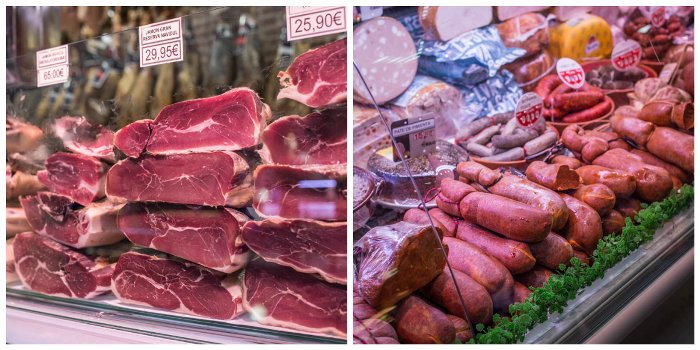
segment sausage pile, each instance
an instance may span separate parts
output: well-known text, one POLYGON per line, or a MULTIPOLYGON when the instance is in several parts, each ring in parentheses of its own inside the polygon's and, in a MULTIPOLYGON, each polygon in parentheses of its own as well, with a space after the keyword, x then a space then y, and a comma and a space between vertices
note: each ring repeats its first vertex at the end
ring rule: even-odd
POLYGON ((659 27, 651 26, 651 20, 644 16, 640 16, 625 23, 623 29, 624 32, 627 36, 640 43, 643 49, 642 58, 654 61, 658 59, 663 59, 666 53, 673 44, 673 40, 683 34, 685 27, 680 17, 673 15, 659 27), (643 31, 648 27, 650 27, 647 31, 643 31))
POLYGON ((584 122, 596 119, 602 117, 611 111, 613 107, 611 100, 606 98, 602 90, 587 83, 578 90, 574 90, 562 83, 558 76, 554 75, 548 75, 539 81, 534 91, 543 99, 545 109, 542 116, 548 121, 557 121, 567 123, 573 123, 584 122))

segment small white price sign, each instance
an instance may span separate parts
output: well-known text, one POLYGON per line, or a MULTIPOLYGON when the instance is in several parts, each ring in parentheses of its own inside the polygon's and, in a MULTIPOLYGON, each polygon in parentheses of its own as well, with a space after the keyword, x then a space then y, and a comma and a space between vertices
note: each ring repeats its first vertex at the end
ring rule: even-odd
POLYGON ((568 86, 574 89, 579 89, 584 85, 585 81, 585 75, 584 71, 579 63, 572 59, 568 58, 562 58, 557 61, 556 70, 557 68, 557 73, 561 81, 568 86))
POLYGON ((653 26, 656 27, 661 27, 665 22, 665 7, 661 6, 656 7, 656 6, 650 8, 650 18, 653 26))
POLYGON ((524 127, 532 127, 542 118, 543 110, 543 102, 539 95, 533 92, 527 92, 519 100, 515 110, 515 117, 518 124, 524 127))
POLYGON ((144 67, 157 65, 165 63, 183 61, 183 47, 182 24, 181 18, 176 18, 139 27, 139 39, 140 67, 144 67))
POLYGON ((37 86, 39 87, 61 83, 68 81, 69 75, 69 53, 67 45, 61 46, 49 49, 37 51, 37 86))
POLYGON ((346 11, 345 7, 296 6, 286 6, 287 18, 287 40, 289 41, 314 37, 329 34, 346 32, 346 11))
POLYGON ((633 40, 626 40, 616 45, 612 51, 611 62, 614 68, 620 71, 625 71, 633 68, 637 66, 641 59, 642 49, 639 43, 633 40))

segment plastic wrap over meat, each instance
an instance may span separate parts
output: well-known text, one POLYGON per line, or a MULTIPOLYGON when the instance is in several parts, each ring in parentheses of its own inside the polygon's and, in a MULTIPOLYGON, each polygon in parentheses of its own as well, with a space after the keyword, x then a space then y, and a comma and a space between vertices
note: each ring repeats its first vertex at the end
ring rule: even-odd
POLYGON ((483 117, 499 113, 510 112, 514 110, 523 92, 515 80, 513 74, 505 70, 501 70, 499 73, 480 84, 462 89, 462 97, 467 109, 472 110, 480 110, 479 117, 483 117))
MULTIPOLYGON (((375 227, 371 230, 356 243, 353 250, 353 255, 357 262, 357 284, 360 295, 372 306, 380 310, 394 305, 399 301, 425 285, 442 272, 446 262, 440 250, 441 241, 438 241, 429 225, 420 225, 402 221, 391 225, 375 227)), ((442 237, 442 233, 438 228, 438 232, 442 237)))

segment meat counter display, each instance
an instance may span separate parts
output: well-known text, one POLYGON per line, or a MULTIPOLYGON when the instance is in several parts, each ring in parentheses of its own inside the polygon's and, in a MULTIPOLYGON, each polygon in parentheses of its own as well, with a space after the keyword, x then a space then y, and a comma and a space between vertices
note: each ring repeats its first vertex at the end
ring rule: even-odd
POLYGON ((354 106, 353 228, 354 232, 353 341, 357 344, 394 343, 551 343, 619 342, 684 279, 692 278, 694 214, 694 83, 693 8, 675 7, 418 7, 355 8, 353 86, 354 106))
POLYGON ((137 28, 67 45, 70 77, 65 83, 38 88, 35 54, 8 59, 6 132, 7 226, 7 333, 9 342, 74 342, 85 333, 84 341, 164 342, 346 343, 347 306, 346 143, 346 121, 347 41, 342 33, 289 42, 286 37, 284 8, 216 8, 181 17, 184 42, 184 61, 140 68, 137 28), (56 326, 67 319, 72 325, 64 334, 33 332, 56 326))

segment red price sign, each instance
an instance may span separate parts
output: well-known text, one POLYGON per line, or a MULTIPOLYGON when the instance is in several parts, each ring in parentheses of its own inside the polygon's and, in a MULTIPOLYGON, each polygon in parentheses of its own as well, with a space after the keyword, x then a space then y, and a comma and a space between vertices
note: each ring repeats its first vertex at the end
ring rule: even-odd
POLYGON ((563 83, 570 87, 574 89, 578 89, 584 85, 585 81, 585 74, 583 68, 576 61, 569 58, 562 58, 558 60, 556 67, 558 76, 563 83))
POLYGON ((658 7, 655 6, 650 8, 652 25, 655 27, 661 27, 665 22, 665 7, 662 6, 658 7))
POLYGON ((543 112, 543 101, 536 93, 530 92, 523 95, 518 102, 515 111, 515 117, 519 125, 526 127, 532 127, 541 119, 543 112))
POLYGON ((611 58, 611 62, 614 68, 619 71, 625 71, 635 67, 638 65, 641 59, 642 49, 639 43, 633 40, 626 40, 616 45, 613 50, 611 58))

